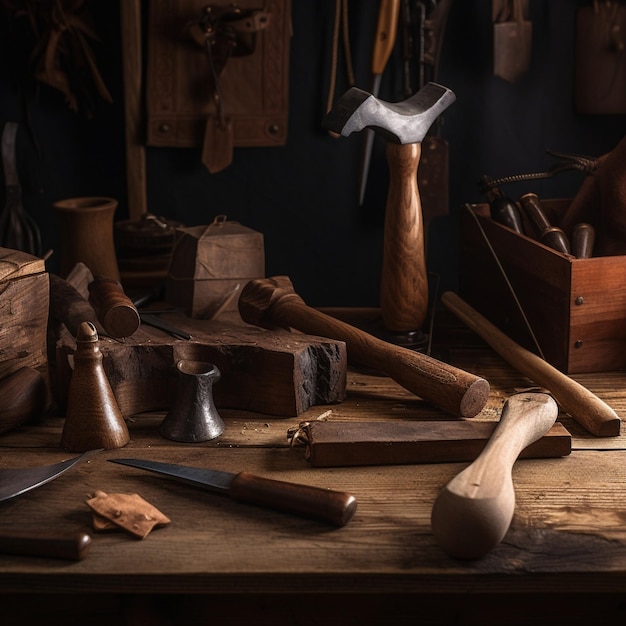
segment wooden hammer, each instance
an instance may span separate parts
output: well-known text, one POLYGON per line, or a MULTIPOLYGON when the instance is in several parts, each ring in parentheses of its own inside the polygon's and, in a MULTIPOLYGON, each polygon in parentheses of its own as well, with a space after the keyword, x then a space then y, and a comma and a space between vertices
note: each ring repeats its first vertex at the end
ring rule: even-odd
POLYGON ((558 406, 550 395, 542 393, 519 393, 509 398, 504 406, 501 418, 486 446, 476 460, 449 482, 440 493, 433 506, 431 517, 431 525, 434 536, 443 549, 457 559, 475 559, 483 556, 503 539, 511 524, 515 507, 515 493, 511 469, 522 450, 543 436, 555 422, 558 416, 558 406))
POLYGON ((309 334, 346 342, 348 361, 381 371, 409 390, 435 406, 460 417, 474 417, 482 410, 487 401, 490 387, 486 380, 423 354, 381 340, 344 322, 335 319, 306 305, 300 296, 296 294, 288 277, 280 276, 271 278, 251 280, 243 289, 239 302, 239 310, 243 320, 248 323, 268 328, 276 327, 293 328, 309 334))

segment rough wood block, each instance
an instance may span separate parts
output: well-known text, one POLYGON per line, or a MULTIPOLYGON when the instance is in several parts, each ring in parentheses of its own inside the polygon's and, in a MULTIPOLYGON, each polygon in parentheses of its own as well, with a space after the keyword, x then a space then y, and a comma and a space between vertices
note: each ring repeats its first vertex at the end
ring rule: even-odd
POLYGON ((48 277, 43 260, 20 251, 0 247, 0 380, 25 367, 31 367, 45 372, 47 366, 46 335, 49 302, 48 287, 48 277))
MULTIPOLYGON (((311 406, 341 402, 345 396, 347 359, 345 346, 343 342, 286 331, 267 331, 238 322, 231 322, 195 320, 178 314, 168 314, 161 317, 192 335, 191 341, 176 339, 158 330, 144 325, 131 337, 122 342, 103 337, 100 342, 104 368, 123 416, 148 411, 168 409, 176 391, 177 375, 175 366, 178 360, 185 359, 211 362, 219 368, 222 377, 213 390, 217 408, 233 408, 284 417, 299 415, 311 406)), ((57 358, 58 384, 62 405, 71 375, 70 359, 75 347, 74 338, 65 331, 57 342, 57 358)))

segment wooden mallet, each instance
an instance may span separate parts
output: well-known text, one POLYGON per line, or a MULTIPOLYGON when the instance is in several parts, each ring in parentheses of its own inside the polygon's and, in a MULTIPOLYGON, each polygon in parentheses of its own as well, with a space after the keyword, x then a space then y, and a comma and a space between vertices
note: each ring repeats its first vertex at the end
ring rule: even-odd
POLYGON ((512 467, 522 450, 543 436, 554 424, 558 416, 558 407, 554 399, 546 393, 525 393, 512 395, 504 405, 500 421, 486 446, 476 460, 448 483, 440 493, 434 504, 431 515, 431 527, 436 540, 449 555, 461 559, 476 559, 482 557, 501 542, 509 528, 515 509, 515 492, 512 477, 512 467))
POLYGON ((280 276, 271 278, 250 280, 242 291, 239 302, 239 309, 242 319, 248 323, 268 328, 293 328, 308 334, 335 339, 346 343, 348 361, 374 369, 388 375, 405 388, 435 406, 460 417, 474 417, 485 407, 489 393, 489 385, 486 380, 477 376, 423 354, 388 343, 306 305, 300 296, 296 294, 288 277, 280 276))

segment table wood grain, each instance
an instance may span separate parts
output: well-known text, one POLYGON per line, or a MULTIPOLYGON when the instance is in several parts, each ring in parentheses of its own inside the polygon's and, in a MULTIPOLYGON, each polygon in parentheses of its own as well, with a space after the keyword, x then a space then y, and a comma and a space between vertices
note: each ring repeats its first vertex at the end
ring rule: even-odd
MULTIPOLYGON (((387 378, 370 372, 349 370, 346 400, 340 404, 315 406, 295 418, 279 418, 234 410, 221 411, 227 428, 219 440, 192 445, 162 439, 157 430, 164 413, 137 414, 128 420, 132 440, 124 449, 102 452, 52 482, 0 504, 0 528, 73 530, 92 533, 93 542, 86 558, 78 562, 0 554, 0 590, 6 597, 57 594, 81 597, 91 594, 108 599, 99 605, 102 610, 115 598, 125 598, 126 615, 138 608, 127 599, 185 597, 185 611, 201 597, 211 598, 225 611, 234 609, 223 598, 237 596, 242 616, 260 597, 271 597, 289 613, 297 596, 305 596, 300 605, 332 608, 339 597, 372 607, 370 623, 386 623, 373 618, 389 596, 405 601, 436 597, 465 597, 466 618, 471 612, 472 598, 548 595, 554 600, 566 596, 571 607, 584 595, 600 594, 620 615, 626 592, 626 436, 597 438, 586 432, 561 411, 559 419, 573 435, 572 454, 565 458, 519 460, 512 469, 517 501, 513 522, 502 543, 480 561, 462 562, 448 557, 435 542, 429 525, 432 505, 441 488, 467 464, 463 463, 331 468, 312 468, 304 456, 304 447, 291 446, 287 433, 305 420, 429 420, 451 419, 387 378), (351 492, 359 505, 352 522, 341 528, 244 504, 140 470, 107 462, 116 457, 135 457, 239 472, 245 470, 267 477, 351 492), (122 533, 93 533, 87 499, 96 489, 111 493, 138 493, 171 519, 171 525, 154 530, 142 541, 122 533)), ((476 419, 497 421, 504 401, 514 392, 534 386, 479 341, 450 335, 437 344, 433 353, 490 381, 489 403, 476 419)), ((50 416, 0 436, 0 468, 28 467, 58 462, 74 455, 60 449, 63 416, 50 416)), ((626 371, 575 376, 615 409, 620 417, 626 418, 626 371)))

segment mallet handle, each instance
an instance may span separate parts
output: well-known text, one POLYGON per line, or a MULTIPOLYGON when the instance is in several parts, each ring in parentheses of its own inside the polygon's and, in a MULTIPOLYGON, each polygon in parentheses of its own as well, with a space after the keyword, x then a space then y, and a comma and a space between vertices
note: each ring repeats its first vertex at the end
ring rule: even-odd
POLYGON ((537 384, 548 389, 565 411, 586 429, 596 436, 619 436, 621 421, 613 409, 589 390, 536 355, 515 342, 456 294, 452 292, 445 292, 441 299, 444 305, 477 334, 513 367, 523 375, 531 379, 537 384))

